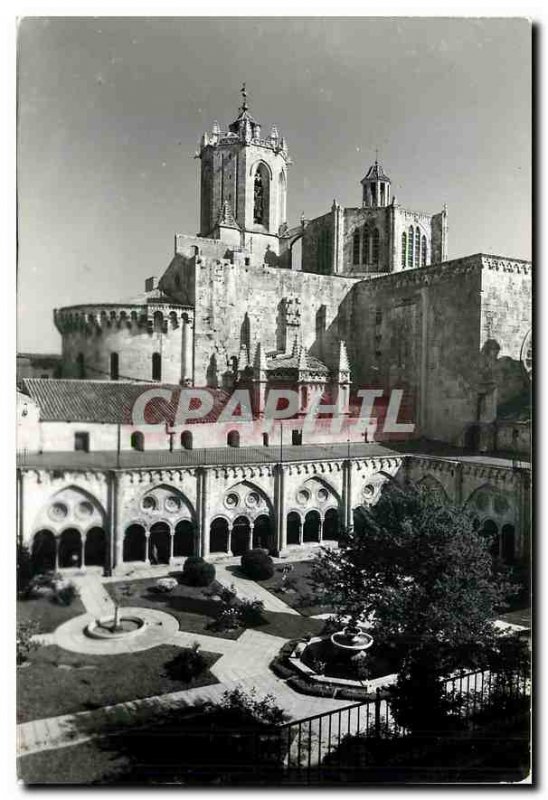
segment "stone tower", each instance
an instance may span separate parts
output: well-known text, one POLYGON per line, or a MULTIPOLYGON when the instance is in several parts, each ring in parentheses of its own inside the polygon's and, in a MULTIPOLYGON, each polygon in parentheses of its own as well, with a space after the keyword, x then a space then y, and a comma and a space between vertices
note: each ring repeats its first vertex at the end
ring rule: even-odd
POLYGON ((390 179, 385 173, 382 167, 376 159, 374 165, 371 166, 361 182, 363 189, 363 199, 362 203, 363 207, 372 208, 385 207, 391 204, 391 184, 390 179))
POLYGON ((225 241, 231 245, 240 245, 258 256, 270 251, 274 257, 279 255, 279 236, 286 228, 287 167, 290 162, 285 139, 279 135, 277 128, 273 126, 268 137, 262 138, 261 125, 250 115, 245 84, 242 89, 243 100, 237 117, 224 132, 215 121, 211 131, 203 134, 198 155, 201 160, 201 191, 200 236, 225 241))

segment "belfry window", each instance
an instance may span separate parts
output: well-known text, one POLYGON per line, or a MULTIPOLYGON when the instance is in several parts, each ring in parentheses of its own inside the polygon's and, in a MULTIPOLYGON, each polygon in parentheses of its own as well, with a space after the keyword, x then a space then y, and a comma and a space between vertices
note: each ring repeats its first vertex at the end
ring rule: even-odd
POLYGON ((157 381, 161 381, 162 377, 162 358, 160 353, 156 352, 152 356, 152 380, 157 381))
POLYGON ((78 378, 84 379, 86 376, 85 359, 83 353, 79 353, 77 357, 77 374, 78 378))
POLYGON ((377 204, 377 189, 376 184, 371 184, 371 196, 372 206, 376 206, 377 204))
POLYGON ((415 266, 417 269, 420 265, 420 250, 421 238, 420 231, 418 227, 416 227, 415 232, 415 266))
POLYGON ((144 439, 144 435, 141 431, 136 431, 131 434, 131 449, 138 451, 144 451, 145 447, 144 439))
POLYGON ((353 237, 353 265, 360 265, 360 234, 359 230, 355 230, 353 237))
POLYGON ((413 268, 414 246, 414 230, 412 226, 409 229, 408 242, 408 246, 407 263, 408 267, 413 268))
POLYGON ((385 184, 381 182, 380 187, 380 205, 383 206, 385 205, 385 184))
POLYGON ((402 244, 401 263, 402 269, 405 269, 406 265, 407 240, 407 236, 406 232, 402 232, 402 244))
POLYGON ((422 251, 421 255, 422 261, 422 265, 423 267, 427 265, 427 240, 425 236, 423 236, 422 239, 422 251))
POLYGON ((373 233, 372 242, 372 259, 374 264, 377 265, 379 264, 380 247, 380 237, 379 230, 375 229, 373 233))
POLYGON ((254 223, 259 224, 264 224, 264 214, 265 190, 263 176, 261 170, 258 169, 255 176, 254 183, 254 223))

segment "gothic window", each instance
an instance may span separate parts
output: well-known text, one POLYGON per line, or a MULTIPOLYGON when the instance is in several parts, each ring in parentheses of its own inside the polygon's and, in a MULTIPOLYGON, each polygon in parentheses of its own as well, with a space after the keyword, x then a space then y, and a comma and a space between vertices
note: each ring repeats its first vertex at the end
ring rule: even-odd
POLYGON ((353 264, 356 265, 360 264, 360 234, 359 230, 355 230, 353 237, 353 264))
POLYGON ((259 224, 264 224, 264 196, 265 190, 262 172, 259 168, 255 174, 254 185, 254 223, 259 224))
POLYGON ((156 352, 152 356, 152 380, 157 381, 161 381, 162 377, 162 358, 160 353, 156 352))
POLYGON ((318 245, 318 272, 322 274, 328 274, 330 271, 330 231, 324 228, 320 233, 318 245))
POLYGON ((413 268, 414 248, 414 230, 411 225, 409 229, 408 242, 408 248, 407 263, 408 267, 413 268))
POLYGON ((377 205, 377 195, 376 184, 371 184, 371 195, 372 205, 375 206, 377 205))
POLYGON ((425 236, 423 236, 422 239, 422 252, 421 254, 422 262, 421 262, 423 267, 427 265, 427 240, 425 236))
POLYGON ((406 267, 407 239, 407 235, 406 232, 402 232, 402 248, 401 261, 401 265, 403 269, 406 267))
POLYGON ((119 380, 119 358, 118 353, 111 353, 110 358, 110 376, 111 380, 119 380))
POLYGON ((233 430, 228 432, 227 437, 227 445, 231 447, 236 447, 236 448, 240 446, 240 435, 239 431, 233 430))
POLYGON ((379 265, 380 240, 379 230, 375 229, 373 233, 372 240, 372 260, 375 265, 379 265))
POLYGON ((421 238, 420 231, 418 227, 416 227, 415 232, 415 266, 417 269, 420 265, 420 250, 421 238))
POLYGON ((385 184, 381 182, 380 187, 380 205, 384 207, 385 201, 385 184))
POLYGON ((184 431, 181 435, 181 447, 186 450, 193 450, 193 437, 192 432, 188 431, 184 431))

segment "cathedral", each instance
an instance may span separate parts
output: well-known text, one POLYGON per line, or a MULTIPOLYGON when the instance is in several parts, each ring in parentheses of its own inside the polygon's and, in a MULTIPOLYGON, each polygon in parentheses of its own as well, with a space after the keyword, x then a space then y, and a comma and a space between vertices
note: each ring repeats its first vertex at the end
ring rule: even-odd
POLYGON ((530 262, 480 252, 454 261, 447 258, 448 209, 431 214, 403 207, 393 193, 391 179, 377 159, 356 187, 355 205, 345 206, 334 200, 321 216, 289 225, 286 211, 291 162, 287 141, 273 125, 268 135, 251 113, 244 87, 237 117, 224 128, 216 121, 200 140, 200 230, 197 235, 175 234, 172 260, 162 274, 146 280, 143 292, 126 301, 93 302, 54 310, 54 323, 62 338, 61 377, 21 377, 18 388, 18 535, 41 566, 59 569, 95 569, 108 574, 125 574, 144 564, 176 565, 192 554, 214 559, 236 556, 257 545, 282 556, 294 548, 309 549, 327 543, 335 547, 341 529, 352 524, 354 508, 375 502, 385 480, 414 480, 469 508, 484 529, 497 533, 499 553, 510 562, 527 557, 529 528, 529 401, 532 366, 530 262), (347 424, 340 432, 320 419, 311 429, 303 423, 311 403, 337 397, 347 424), (264 413, 271 391, 290 386, 299 400, 293 412, 273 427, 264 413), (194 388, 209 392, 213 400, 207 414, 179 420, 174 410, 180 395, 194 388), (222 411, 234 391, 246 389, 252 401, 253 424, 223 421, 222 411), (355 424, 362 390, 377 391, 367 430, 355 424), (398 392, 401 435, 382 425, 398 392), (137 425, 132 411, 144 392, 151 392, 147 416, 137 425))

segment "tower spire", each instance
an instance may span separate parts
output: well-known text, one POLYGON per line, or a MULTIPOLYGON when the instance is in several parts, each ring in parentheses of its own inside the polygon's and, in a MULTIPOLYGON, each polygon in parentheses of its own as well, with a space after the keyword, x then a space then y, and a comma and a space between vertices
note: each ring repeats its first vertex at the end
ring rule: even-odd
POLYGON ((242 103, 241 109, 243 112, 247 111, 249 107, 247 101, 247 96, 246 85, 245 81, 242 85, 241 93, 243 98, 242 103))

